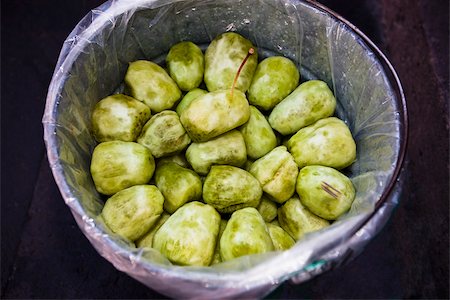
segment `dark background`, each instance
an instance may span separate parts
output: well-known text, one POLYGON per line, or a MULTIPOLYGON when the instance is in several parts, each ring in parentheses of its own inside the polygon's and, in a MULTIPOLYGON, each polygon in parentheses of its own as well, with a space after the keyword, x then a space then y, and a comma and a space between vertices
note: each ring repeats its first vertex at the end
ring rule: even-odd
MULTIPOLYGON (((102 1, 72 0, 18 0, 1 2, 1 201, 1 298, 165 298, 117 270, 94 250, 78 228, 55 184, 45 155, 41 122, 47 90, 63 41, 81 18, 90 10, 100 5, 102 1)), ((387 55, 397 70, 404 86, 409 111, 410 125, 408 152, 408 181, 399 206, 388 224, 358 258, 346 265, 300 285, 285 283, 272 293, 268 298, 449 298, 449 149, 448 115, 449 77, 449 5, 447 0, 363 0, 337 1, 319 1, 342 15, 368 35, 387 55)))

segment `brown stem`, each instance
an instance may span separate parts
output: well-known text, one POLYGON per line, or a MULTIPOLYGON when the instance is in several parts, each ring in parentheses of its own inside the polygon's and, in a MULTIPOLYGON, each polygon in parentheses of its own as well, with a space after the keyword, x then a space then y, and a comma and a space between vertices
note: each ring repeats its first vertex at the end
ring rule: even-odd
POLYGON ((321 185, 322 189, 334 198, 337 199, 341 192, 326 182, 323 181, 321 185))
POLYGON ((242 62, 240 66, 234 79, 234 81, 231 90, 231 98, 233 98, 233 96, 234 90, 238 80, 239 75, 245 64, 249 58, 254 52, 254 48, 250 48, 246 56, 242 62))

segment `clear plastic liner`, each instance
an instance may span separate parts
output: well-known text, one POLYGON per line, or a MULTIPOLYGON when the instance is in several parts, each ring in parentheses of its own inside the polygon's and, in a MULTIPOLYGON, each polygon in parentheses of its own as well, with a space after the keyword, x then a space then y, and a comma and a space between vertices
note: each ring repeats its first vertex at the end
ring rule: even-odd
POLYGON ((395 72, 383 55, 366 37, 350 24, 318 4, 303 1, 275 0, 213 0, 202 1, 136 0, 132 1, 119 0, 107 2, 87 15, 75 28, 64 43, 49 89, 43 123, 49 161, 56 181, 66 203, 70 208, 80 228, 100 254, 110 261, 115 267, 161 293, 174 297, 215 298, 248 298, 264 296, 287 279, 299 283, 325 271, 336 267, 356 256, 383 226, 396 206, 401 190, 400 172, 406 145, 406 111, 403 93, 395 72), (283 55, 295 61, 301 70, 302 80, 317 78, 325 81, 333 90, 338 102, 336 114, 349 125, 357 144, 357 158, 354 164, 346 170, 357 190, 356 198, 349 212, 324 230, 308 235, 288 251, 248 256, 210 267, 181 267, 173 265, 154 249, 141 250, 114 234, 97 218, 105 202, 95 189, 89 172, 90 158, 96 143, 92 136, 90 116, 96 102, 120 88, 129 62, 144 59, 161 62, 171 46, 180 41, 189 40, 205 47, 215 36, 226 31, 236 31, 251 40, 258 48, 262 57, 270 55, 283 55))

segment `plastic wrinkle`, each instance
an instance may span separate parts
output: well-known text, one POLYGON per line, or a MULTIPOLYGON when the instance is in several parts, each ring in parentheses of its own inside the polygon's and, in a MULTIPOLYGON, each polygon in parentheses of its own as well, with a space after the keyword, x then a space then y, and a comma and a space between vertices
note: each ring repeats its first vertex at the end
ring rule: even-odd
POLYGON ((120 270, 159 292, 172 297, 208 299, 223 298, 261 298, 286 280, 299 283, 347 262, 356 257, 385 224, 398 202, 405 170, 398 179, 393 175, 401 163, 403 144, 406 140, 403 94, 391 65, 370 41, 366 40, 353 25, 344 23, 314 2, 298 0, 218 0, 214 1, 186 0, 111 0, 93 10, 79 22, 63 44, 48 92, 45 110, 42 120, 49 164, 63 198, 80 228, 98 252, 120 270), (282 55, 293 60, 301 71, 301 81, 319 78, 332 88, 337 100, 336 115, 349 125, 357 144, 357 159, 346 171, 357 189, 357 196, 349 212, 324 230, 308 234, 292 248, 283 252, 274 252, 243 257, 209 267, 186 267, 174 266, 155 249, 137 249, 134 244, 121 238, 112 232, 99 217, 104 201, 96 191, 89 170, 91 154, 96 143, 91 134, 91 115, 94 105, 101 99, 115 92, 123 91, 123 79, 129 62, 144 59, 163 61, 168 50, 176 42, 190 40, 205 48, 215 36, 226 31, 236 31, 250 39, 258 49, 260 59, 272 55, 282 55), (396 187, 388 196, 386 188, 395 180, 396 187), (388 197, 384 203, 379 200, 388 197))

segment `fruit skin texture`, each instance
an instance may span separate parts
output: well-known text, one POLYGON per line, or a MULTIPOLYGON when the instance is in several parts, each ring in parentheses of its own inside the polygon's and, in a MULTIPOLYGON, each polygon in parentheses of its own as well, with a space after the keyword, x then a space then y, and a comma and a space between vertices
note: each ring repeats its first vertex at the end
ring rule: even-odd
POLYGON ((149 149, 137 143, 132 142, 113 141, 100 143, 93 151, 90 169, 95 186, 98 192, 107 195, 112 195, 124 189, 136 185, 146 184, 151 178, 155 169, 155 164, 154 159, 149 149))
POLYGON ((263 218, 265 222, 270 222, 274 220, 277 216, 277 206, 274 201, 269 200, 263 193, 263 195, 259 204, 257 208, 258 212, 260 213, 263 218))
POLYGON ((188 203, 181 207, 173 214, 167 220, 156 233, 153 239, 153 248, 159 251, 173 263, 178 265, 195 266, 209 266, 212 260, 217 238, 219 231, 221 217, 212 206, 195 201, 188 203))
POLYGON ((99 101, 96 105, 92 114, 92 124, 94 137, 98 142, 102 142, 118 140, 129 142, 135 141, 146 121, 150 118, 151 112, 150 108, 143 103, 131 97, 121 94, 115 94, 107 97, 99 101))
POLYGON ((163 212, 148 232, 141 237, 135 242, 137 247, 142 248, 152 248, 154 236, 159 229, 167 220, 170 216, 170 214, 166 212, 163 211, 163 212))
POLYGON ((250 106, 250 116, 248 121, 243 125, 239 129, 244 137, 245 143, 247 150, 247 155, 252 159, 257 159, 263 156, 277 146, 277 139, 275 134, 263 114, 254 106, 250 106))
POLYGON ((178 153, 176 154, 171 156, 167 156, 160 158, 156 161, 156 164, 157 166, 164 163, 169 162, 173 162, 177 164, 182 167, 190 169, 190 166, 186 159, 184 154, 182 153, 178 153))
POLYGON ((287 250, 292 247, 295 243, 295 240, 284 230, 279 226, 274 224, 268 223, 266 223, 271 238, 274 246, 274 249, 280 251, 287 250))
POLYGON ((195 89, 190 90, 182 99, 179 103, 176 108, 176 111, 179 116, 181 116, 182 112, 188 107, 191 102, 200 96, 207 94, 208 92, 202 89, 197 88, 193 88, 195 89))
POLYGON ((295 191, 295 185, 298 174, 298 168, 291 154, 287 150, 286 146, 278 146, 270 152, 253 163, 250 167, 249 172, 258 179, 266 195, 268 195, 270 199, 279 203, 283 203, 291 197, 295 191))
POLYGON ((204 57, 200 48, 192 42, 187 41, 185 42, 181 42, 172 46, 166 58, 166 63, 170 76, 177 84, 182 91, 189 91, 199 86, 203 80, 204 66, 204 57))
POLYGON ((138 143, 149 148, 153 156, 157 158, 165 156, 169 156, 181 151, 188 146, 191 140, 182 125, 177 114, 173 111, 167 110, 154 115, 144 126, 140 135, 137 140, 138 143))
POLYGON ((211 205, 221 213, 230 213, 235 211, 244 207, 257 207, 260 201, 262 195, 262 191, 259 183, 251 174, 246 171, 232 166, 219 165, 213 166, 207 176, 203 186, 203 198, 204 202, 211 205))
POLYGON ((232 130, 206 142, 200 143, 193 143, 186 149, 186 156, 187 160, 198 174, 205 175, 208 173, 213 164, 225 164, 240 167, 244 165, 247 159, 246 146, 241 133, 237 130, 232 130))
POLYGON ((156 185, 165 197, 164 206, 165 211, 172 213, 176 211, 180 207, 189 201, 200 200, 202 193, 202 183, 200 178, 194 171, 184 168, 173 162, 167 162, 157 166, 155 173, 155 179, 156 185))
POLYGON ((300 197, 302 204, 315 214, 327 220, 334 220, 349 210, 355 197, 355 189, 350 179, 343 174, 333 168, 321 166, 306 166, 300 170, 296 186, 296 190, 300 197))
POLYGON ((248 90, 258 63, 257 49, 253 46, 251 42, 237 33, 231 32, 227 32, 219 35, 209 45, 205 53, 205 69, 204 80, 209 91, 213 91, 227 89, 231 89, 233 84, 234 79, 241 64, 247 55, 250 48, 254 48, 254 53, 249 57, 240 74, 235 88, 244 93, 248 90))
POLYGON ((256 209, 251 207, 247 207, 234 212, 228 222, 220 240, 220 253, 223 261, 227 261, 245 255, 263 253, 274 250, 274 246, 267 227, 263 219, 256 209))
POLYGON ((219 90, 217 91, 208 93, 193 100, 189 105, 182 113, 180 119, 182 124, 188 133, 191 139, 195 142, 204 142, 240 126, 247 122, 250 116, 250 109, 245 94, 238 90, 234 90, 233 95, 230 90, 219 90))
POLYGON ((325 82, 318 80, 311 80, 303 83, 298 87, 288 96, 275 106, 269 116, 269 122, 272 128, 284 135, 292 134, 304 127, 312 124, 318 120, 331 116, 334 112, 336 106, 336 102, 335 98, 325 82))
POLYGON ((291 237, 297 241, 299 240, 307 233, 319 230, 328 226, 329 226, 329 222, 313 214, 304 207, 297 196, 294 196, 286 202, 283 206, 278 209, 278 221, 280 225, 291 237))
POLYGON ((143 60, 141 60, 130 63, 124 80, 132 96, 138 100, 142 101, 151 108, 152 111, 157 113, 170 108, 181 98, 181 92, 176 83, 167 73, 164 69, 155 63, 143 60))
POLYGON ((220 240, 228 222, 227 220, 221 219, 220 224, 219 234, 218 235, 216 245, 214 252, 213 259, 211 263, 211 265, 217 264, 223 261, 220 255, 220 240))
POLYGON ((252 82, 248 91, 248 97, 250 104, 254 105, 261 109, 266 111, 270 110, 287 96, 298 86, 300 75, 296 66, 290 59, 280 56, 273 56, 265 59, 258 64, 252 82))
POLYGON ((321 165, 331 167, 337 169, 342 169, 352 164, 356 158, 356 144, 349 129, 345 123, 339 119, 334 117, 322 119, 311 125, 301 129, 287 141, 287 147, 294 158, 299 168, 309 165, 321 165))
POLYGON ((163 207, 164 197, 156 187, 152 185, 138 185, 123 190, 110 197, 106 202, 101 214, 106 224, 111 230, 122 237, 132 241, 136 240, 145 234, 154 224, 163 212, 163 207))

